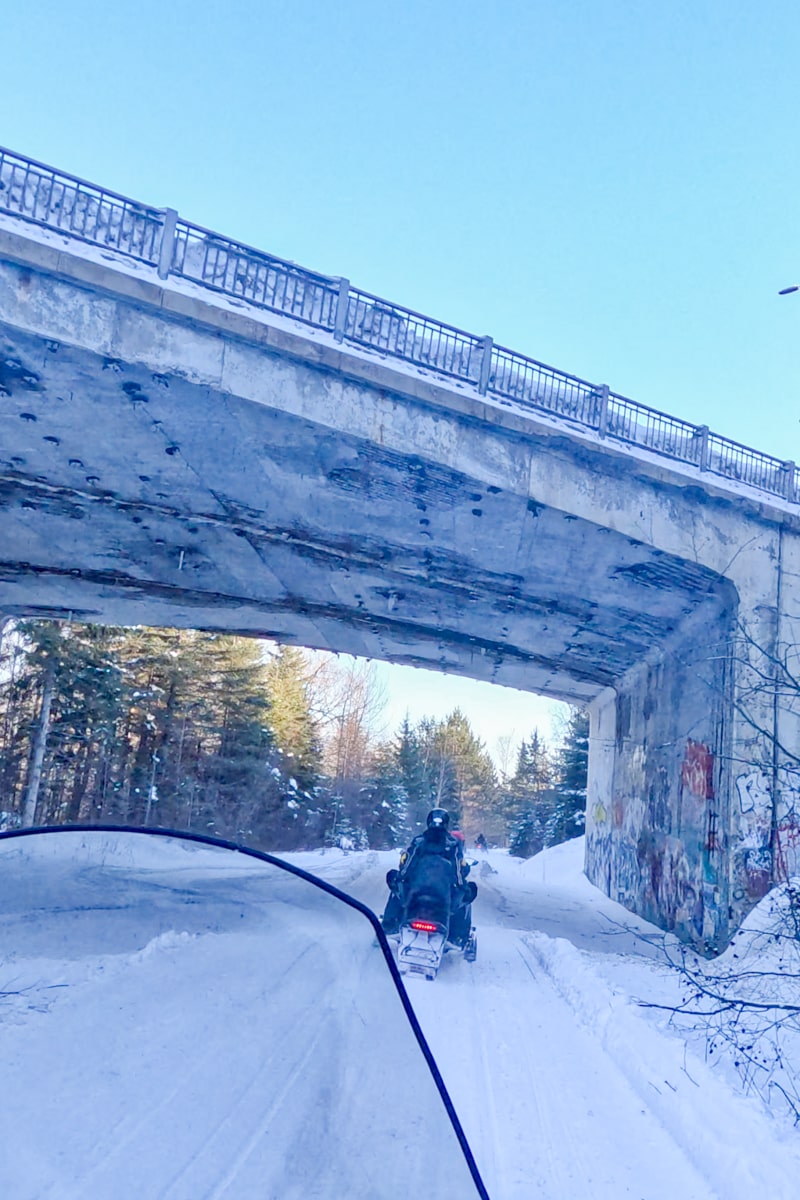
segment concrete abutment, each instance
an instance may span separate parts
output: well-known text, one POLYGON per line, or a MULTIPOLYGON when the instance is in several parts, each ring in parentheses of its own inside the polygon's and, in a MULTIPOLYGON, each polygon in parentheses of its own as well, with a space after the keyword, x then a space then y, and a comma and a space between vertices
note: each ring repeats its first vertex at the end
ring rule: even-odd
POLYGON ((591 704, 590 778, 587 801, 586 874, 594 884, 624 906, 704 949, 723 945, 738 916, 732 904, 729 865, 731 818, 730 769, 734 716, 731 670, 736 608, 725 608, 682 630, 667 651, 660 651, 628 672, 615 689, 609 689, 591 704))

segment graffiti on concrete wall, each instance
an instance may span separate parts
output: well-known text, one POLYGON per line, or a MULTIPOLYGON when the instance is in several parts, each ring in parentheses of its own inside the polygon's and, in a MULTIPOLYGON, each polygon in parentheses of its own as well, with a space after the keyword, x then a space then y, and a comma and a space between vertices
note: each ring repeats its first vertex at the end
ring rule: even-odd
POLYGON ((622 837, 618 843, 616 861, 616 878, 617 898, 621 903, 629 904, 639 894, 641 873, 636 848, 627 837, 622 837))
POLYGON ((698 937, 703 935, 703 905, 705 893, 697 863, 690 858, 683 840, 656 830, 642 830, 637 848, 643 887, 641 897, 644 907, 658 922, 671 930, 678 928, 692 929, 698 937))
POLYGON ((667 915, 668 927, 673 929, 677 926, 692 926, 699 937, 703 931, 703 893, 689 862, 684 844, 680 839, 668 837, 665 841, 659 899, 659 909, 667 915))
POLYGON ((800 769, 796 767, 782 767, 778 773, 778 782, 779 788, 776 809, 776 837, 777 873, 779 878, 784 879, 800 872, 800 769))
POLYGON ((772 800, 770 790, 770 783, 764 772, 757 768, 739 775, 735 782, 740 811, 739 822, 739 838, 741 847, 748 849, 760 849, 765 845, 769 846, 772 809, 772 800))
MULTIPOLYGON (((699 944, 716 945, 729 920, 729 905, 734 898, 744 903, 758 898, 772 883, 771 843, 772 817, 770 778, 757 770, 746 770, 722 789, 717 758, 711 739, 685 738, 677 755, 661 745, 626 745, 616 761, 612 790, 594 798, 590 806, 587 852, 587 873, 606 893, 633 910, 699 944), (725 866, 729 851, 735 851, 736 877, 731 881, 725 866), (734 803, 734 828, 729 828, 728 801, 734 803), (731 896, 729 882, 738 896, 731 896)), ((800 858, 800 768, 783 780, 785 846, 800 858)))
POLYGON ((714 753, 707 744, 688 738, 681 769, 682 804, 681 809, 682 823, 690 829, 696 829, 701 839, 705 854, 705 867, 707 871, 713 861, 713 857, 719 849, 719 817, 715 799, 714 776, 714 753))
POLYGON ((752 901, 762 898, 775 881, 787 878, 800 870, 800 767, 782 766, 777 773, 777 795, 773 797, 772 779, 759 766, 742 773, 735 780, 738 823, 737 847, 741 868, 738 884, 734 889, 734 899, 740 901, 746 898, 752 901))
POLYGON ((749 899, 756 900, 765 895, 771 885, 772 871, 771 833, 772 821, 772 799, 770 781, 764 772, 757 767, 738 776, 735 782, 739 808, 739 830, 738 847, 743 853, 744 879, 746 893, 749 899))
POLYGON ((687 745, 681 769, 681 779, 682 787, 698 800, 711 800, 714 795, 713 781, 714 755, 710 748, 702 742, 698 742, 691 739, 687 739, 687 745))
POLYGON ((699 800, 709 800, 714 798, 714 751, 710 750, 703 742, 696 742, 691 738, 687 738, 686 749, 680 770, 680 780, 683 787, 699 800))
POLYGON ((655 762, 650 772, 650 800, 647 817, 637 833, 637 851, 642 905, 666 928, 690 931, 699 940, 712 937, 717 918, 719 893, 716 883, 717 818, 714 781, 715 755, 704 741, 687 739, 679 773, 679 796, 677 808, 673 809, 674 799, 670 800, 669 773, 663 762, 655 762))
POLYGON ((617 781, 624 781, 624 787, 592 805, 587 861, 593 881, 613 898, 670 929, 683 930, 699 940, 713 936, 719 894, 714 867, 709 867, 709 821, 715 821, 714 753, 706 743, 689 738, 679 767, 678 780, 665 758, 639 745, 628 748, 617 772, 617 781), (677 789, 683 798, 682 817, 673 817, 677 789))
POLYGON ((624 835, 616 836, 606 825, 606 829, 597 829, 591 837, 587 862, 587 872, 594 883, 621 904, 631 907, 640 894, 641 871, 636 847, 624 835))

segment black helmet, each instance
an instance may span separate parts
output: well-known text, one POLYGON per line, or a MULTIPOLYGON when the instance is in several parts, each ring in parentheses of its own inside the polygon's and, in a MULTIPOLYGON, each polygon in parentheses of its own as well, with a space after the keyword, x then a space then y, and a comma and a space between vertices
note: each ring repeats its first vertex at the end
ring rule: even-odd
POLYGON ((441 808, 435 808, 429 812, 427 819, 427 829, 448 829, 450 817, 448 812, 441 808))

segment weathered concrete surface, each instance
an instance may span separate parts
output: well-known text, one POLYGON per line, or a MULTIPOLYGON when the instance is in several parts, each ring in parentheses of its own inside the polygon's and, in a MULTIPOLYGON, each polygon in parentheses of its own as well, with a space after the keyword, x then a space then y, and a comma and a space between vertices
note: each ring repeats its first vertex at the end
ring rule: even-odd
MULTIPOLYGON (((780 799, 772 731, 776 715, 771 693, 747 695, 756 717, 736 710, 746 672, 732 646, 742 622, 757 645, 778 648, 793 631, 793 590, 800 558, 797 514, 785 504, 598 440, 561 422, 487 404, 470 389, 338 346, 323 335, 191 287, 165 287, 146 269, 90 260, 76 244, 42 245, 7 221, 0 247, 0 611, 122 623, 168 624, 223 629, 442 669, 591 705, 593 724, 587 871, 613 895, 694 940, 719 942, 755 897, 774 836, 773 809, 780 799), (758 763, 761 825, 742 810, 740 779, 758 763)), ((786 739, 797 741, 794 716, 782 710, 786 739)))

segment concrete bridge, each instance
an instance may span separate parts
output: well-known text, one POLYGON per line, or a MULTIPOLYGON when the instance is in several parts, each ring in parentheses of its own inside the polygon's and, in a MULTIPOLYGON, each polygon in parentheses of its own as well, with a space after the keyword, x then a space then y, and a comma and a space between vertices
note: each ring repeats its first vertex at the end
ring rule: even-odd
POLYGON ((799 615, 800 515, 795 467, 533 361, 500 346, 184 222, 173 211, 149 208, 8 152, 0 152, 0 619, 26 615, 116 624, 151 624, 222 630, 448 671, 587 705, 592 716, 586 874, 612 897, 699 945, 720 945, 773 880, 796 868, 800 778, 793 665, 799 615))

